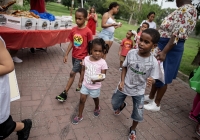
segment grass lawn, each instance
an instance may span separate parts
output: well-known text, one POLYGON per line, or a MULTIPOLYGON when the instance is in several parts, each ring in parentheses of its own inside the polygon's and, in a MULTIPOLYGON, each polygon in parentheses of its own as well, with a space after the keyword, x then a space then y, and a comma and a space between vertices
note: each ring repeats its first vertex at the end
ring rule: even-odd
MULTIPOLYGON (((192 65, 191 64, 194 58, 197 53, 198 48, 197 47, 198 42, 200 42, 198 39, 193 38, 189 38, 186 42, 185 44, 185 48, 183 56, 179 70, 184 73, 184 74, 189 75, 189 74, 193 69, 197 67, 192 65)), ((48 12, 53 14, 56 16, 66 15, 70 15, 70 10, 66 9, 68 8, 63 6, 63 5, 56 3, 48 3, 46 6, 46 8, 48 12)), ((116 29, 115 33, 115 37, 121 40, 124 38, 125 38, 126 32, 129 30, 137 30, 138 26, 128 25, 126 21, 117 20, 117 22, 121 22, 123 27, 116 29)), ((100 31, 101 31, 101 18, 98 18, 98 25, 97 30, 100 31)), ((73 9, 73 13, 75 12, 73 9)))

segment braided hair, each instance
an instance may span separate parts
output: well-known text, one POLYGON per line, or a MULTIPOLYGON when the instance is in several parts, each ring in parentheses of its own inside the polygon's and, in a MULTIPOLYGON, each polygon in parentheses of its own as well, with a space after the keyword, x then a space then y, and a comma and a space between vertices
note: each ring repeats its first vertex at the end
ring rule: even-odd
POLYGON ((89 40, 88 47, 88 51, 89 55, 91 55, 91 51, 95 43, 96 44, 102 46, 102 50, 103 54, 107 54, 109 49, 109 45, 105 43, 105 41, 101 38, 96 38, 94 39, 90 41, 89 40))

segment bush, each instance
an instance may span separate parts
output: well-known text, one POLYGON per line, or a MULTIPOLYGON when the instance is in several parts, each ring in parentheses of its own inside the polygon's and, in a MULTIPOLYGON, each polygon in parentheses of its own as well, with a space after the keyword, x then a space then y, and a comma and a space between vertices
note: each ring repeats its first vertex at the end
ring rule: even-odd
POLYGON ((198 20, 196 24, 195 30, 195 34, 196 36, 200 34, 200 20, 198 20))

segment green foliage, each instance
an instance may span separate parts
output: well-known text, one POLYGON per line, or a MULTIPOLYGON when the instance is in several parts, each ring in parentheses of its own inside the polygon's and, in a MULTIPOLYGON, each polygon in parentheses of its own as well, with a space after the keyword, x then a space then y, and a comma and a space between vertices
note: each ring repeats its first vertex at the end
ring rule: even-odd
POLYGON ((198 20, 196 24, 195 30, 195 34, 196 36, 200 34, 200 20, 198 20))

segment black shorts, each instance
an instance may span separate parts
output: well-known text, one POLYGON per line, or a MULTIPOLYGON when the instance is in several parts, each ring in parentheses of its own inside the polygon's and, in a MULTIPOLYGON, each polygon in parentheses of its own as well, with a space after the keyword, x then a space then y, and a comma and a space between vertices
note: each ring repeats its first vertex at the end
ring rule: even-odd
POLYGON ((1 124, 0 125, 0 140, 2 140, 9 136, 15 129, 16 127, 16 121, 15 123, 10 115, 9 117, 6 121, 1 124))
POLYGON ((72 57, 72 62, 73 66, 72 71, 76 73, 79 72, 81 72, 82 65, 81 64, 82 60, 78 59, 72 57))

